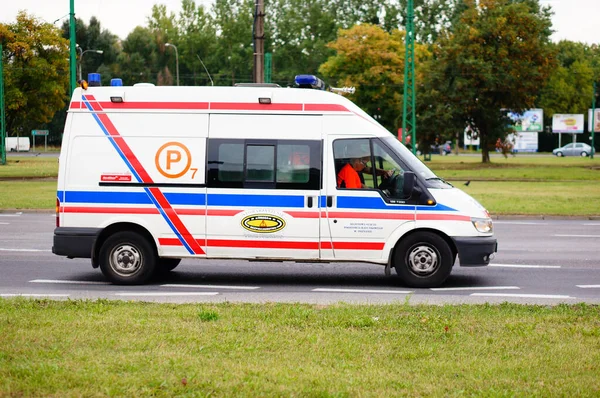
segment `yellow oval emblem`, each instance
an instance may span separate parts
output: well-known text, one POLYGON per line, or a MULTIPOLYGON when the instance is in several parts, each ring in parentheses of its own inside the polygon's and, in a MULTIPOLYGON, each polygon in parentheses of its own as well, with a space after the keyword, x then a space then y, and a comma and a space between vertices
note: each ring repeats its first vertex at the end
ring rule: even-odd
POLYGON ((248 216, 242 219, 241 225, 247 230, 252 232, 261 233, 272 233, 280 231, 285 227, 286 223, 282 218, 276 216, 263 214, 254 215, 248 216))

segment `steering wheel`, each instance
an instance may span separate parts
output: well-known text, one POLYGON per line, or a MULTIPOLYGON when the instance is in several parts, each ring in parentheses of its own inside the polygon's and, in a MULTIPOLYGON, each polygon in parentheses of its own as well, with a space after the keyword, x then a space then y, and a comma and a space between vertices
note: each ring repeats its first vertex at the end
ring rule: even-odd
POLYGON ((394 188, 394 185, 395 181, 399 176, 398 172, 396 169, 392 169, 392 174, 388 177, 384 179, 378 187, 379 189, 383 191, 388 190, 388 193, 390 188, 394 188))

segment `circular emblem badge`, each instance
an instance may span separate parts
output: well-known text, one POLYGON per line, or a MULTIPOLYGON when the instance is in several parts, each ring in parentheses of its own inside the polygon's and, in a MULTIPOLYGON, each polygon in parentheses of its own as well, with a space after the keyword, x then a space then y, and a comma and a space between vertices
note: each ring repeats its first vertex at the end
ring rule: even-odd
POLYGON ((285 227, 286 223, 281 217, 265 214, 256 214, 258 215, 253 215, 243 218, 241 224, 246 230, 257 233, 272 233, 280 231, 285 227))

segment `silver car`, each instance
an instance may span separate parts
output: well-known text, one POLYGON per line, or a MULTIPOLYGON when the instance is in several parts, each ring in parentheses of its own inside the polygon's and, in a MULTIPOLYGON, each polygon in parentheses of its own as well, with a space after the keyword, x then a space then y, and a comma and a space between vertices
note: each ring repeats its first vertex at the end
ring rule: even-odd
POLYGON ((566 156, 580 156, 585 157, 589 156, 592 152, 592 147, 585 143, 571 143, 561 147, 553 150, 553 154, 559 157, 566 156))

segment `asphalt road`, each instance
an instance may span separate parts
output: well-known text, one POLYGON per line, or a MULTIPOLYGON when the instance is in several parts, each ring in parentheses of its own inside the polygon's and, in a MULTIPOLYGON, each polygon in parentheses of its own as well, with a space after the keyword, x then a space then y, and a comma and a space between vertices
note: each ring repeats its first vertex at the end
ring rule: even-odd
POLYGON ((165 279, 143 286, 119 286, 108 284, 99 270, 92 268, 88 259, 71 260, 51 254, 55 215, 46 213, 0 213, 0 298, 17 295, 58 299, 105 299, 171 302, 231 302, 378 303, 399 302, 434 304, 500 302, 547 304, 587 302, 600 304, 600 221, 584 220, 500 219, 494 223, 500 250, 490 266, 478 268, 455 267, 444 287, 437 289, 415 289, 403 287, 394 275, 385 277, 383 266, 357 263, 305 264, 236 261, 186 260, 165 279))

